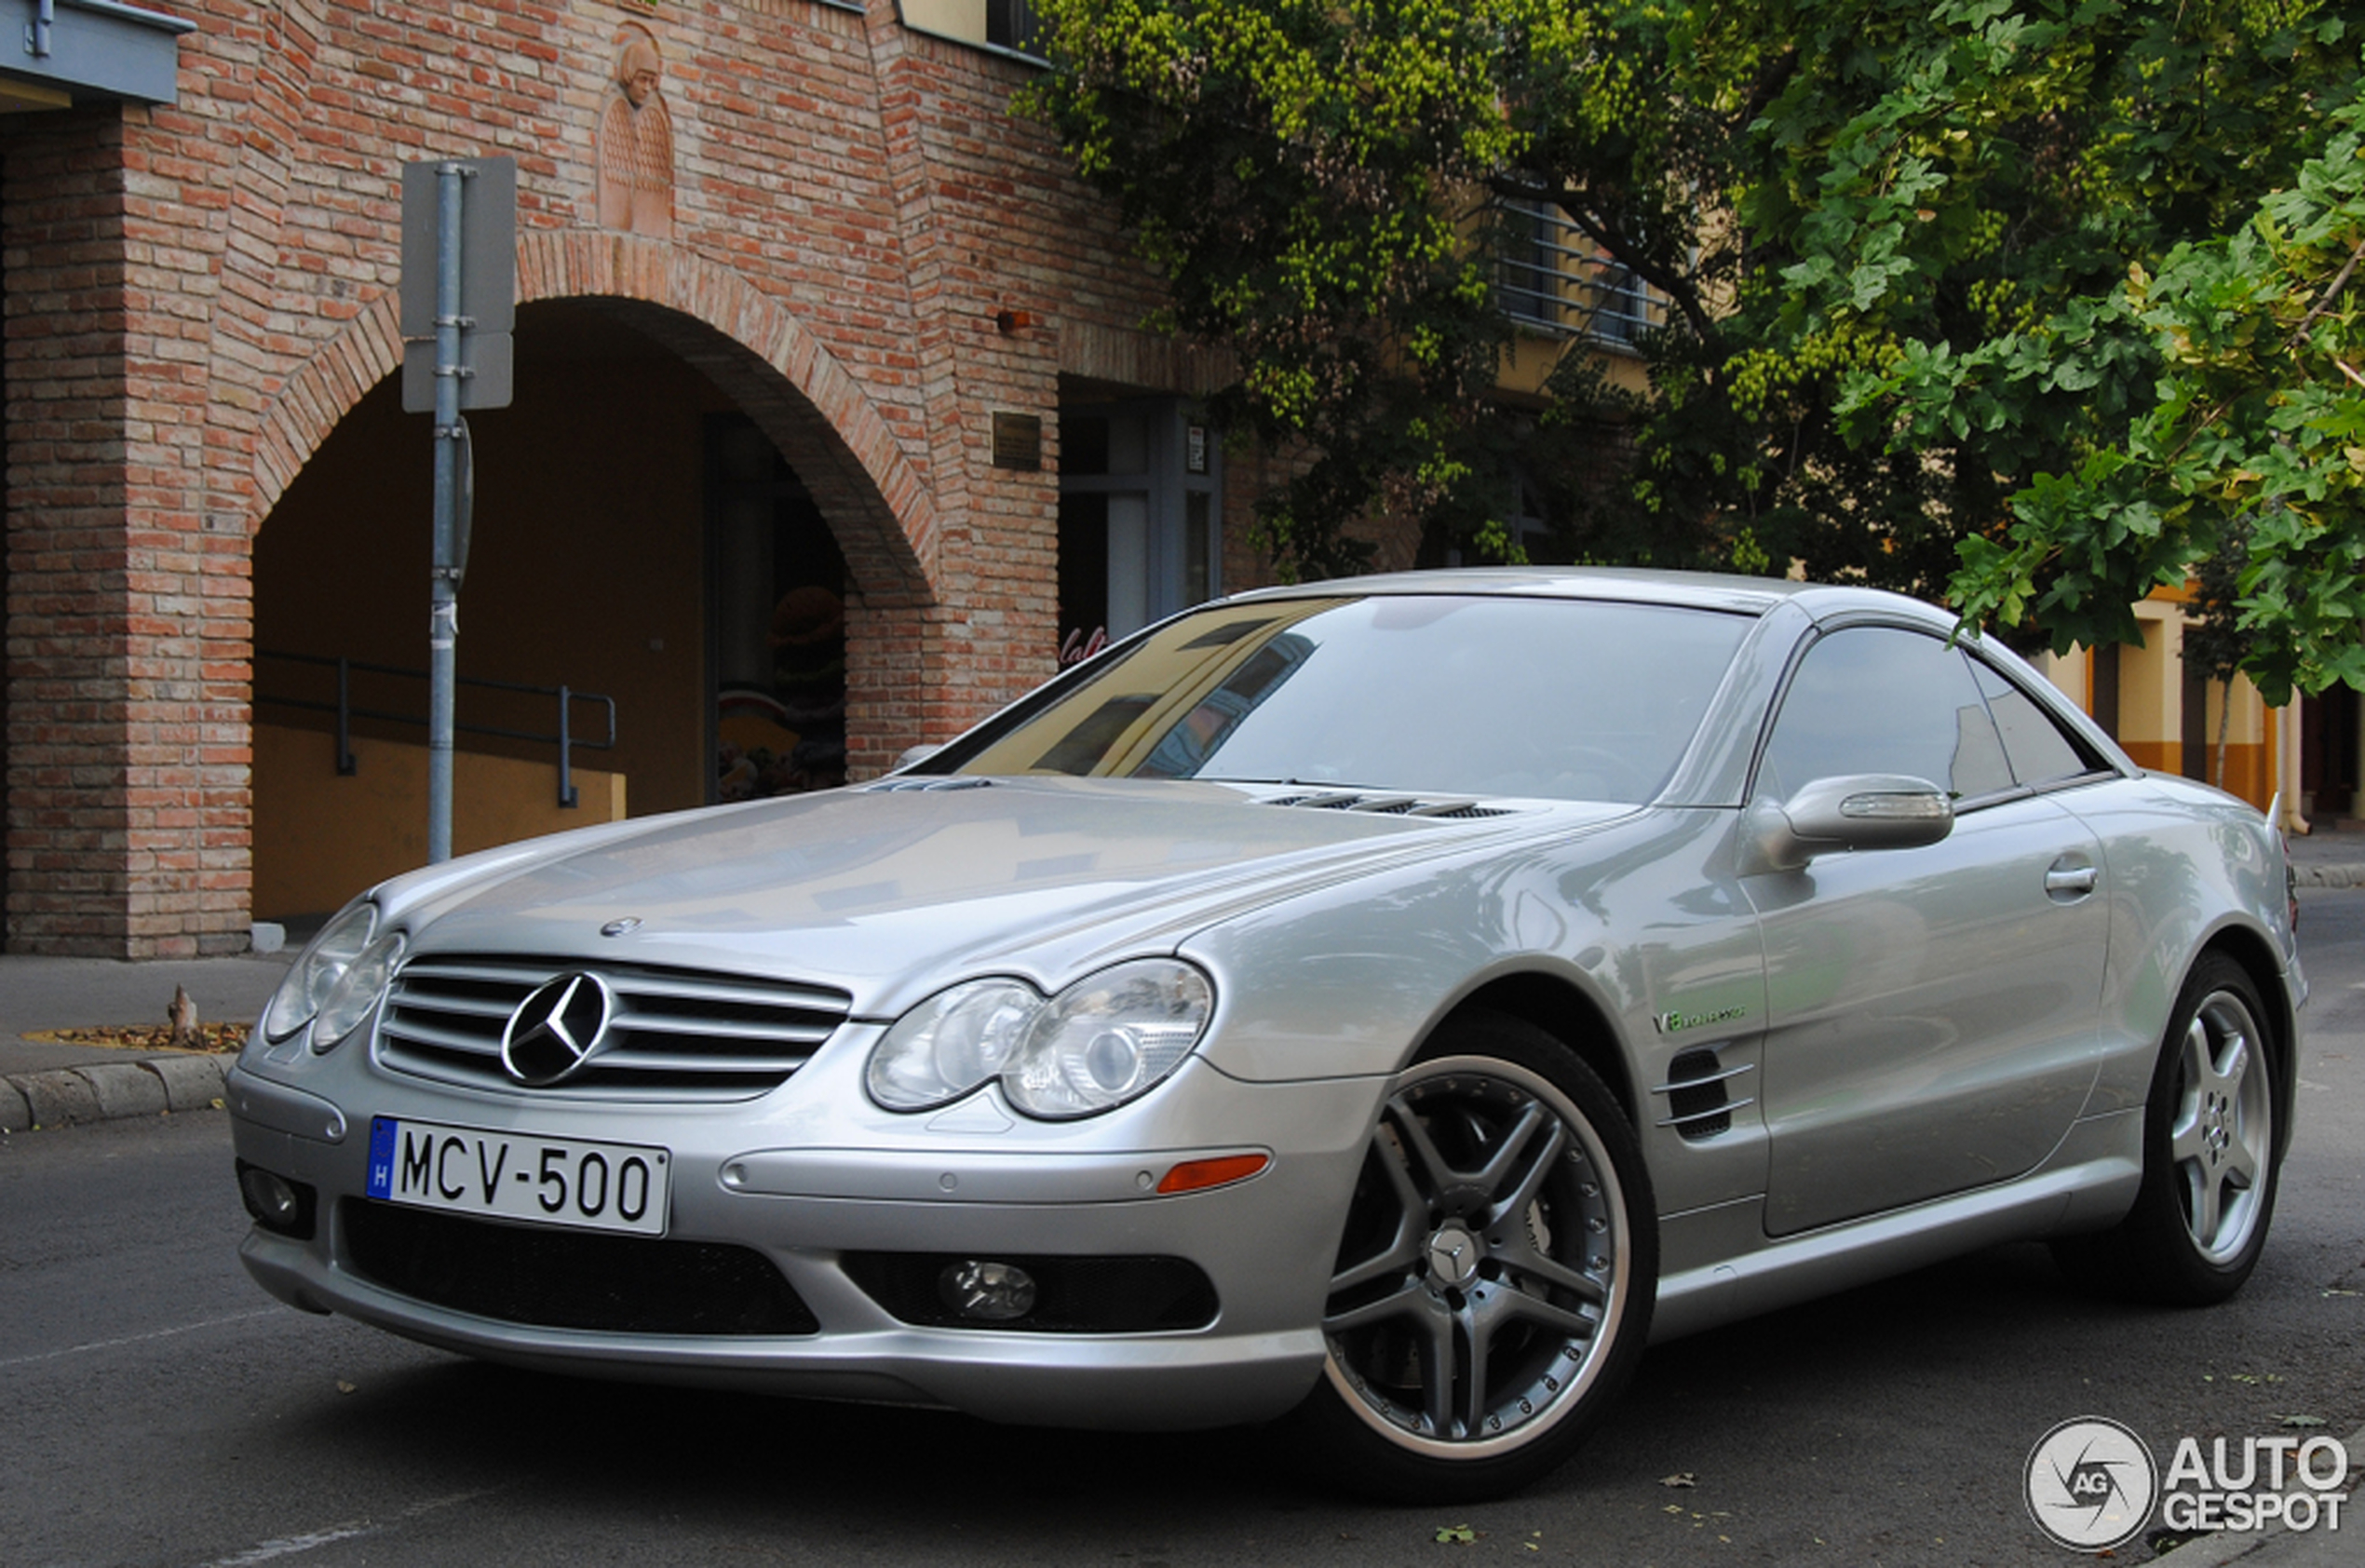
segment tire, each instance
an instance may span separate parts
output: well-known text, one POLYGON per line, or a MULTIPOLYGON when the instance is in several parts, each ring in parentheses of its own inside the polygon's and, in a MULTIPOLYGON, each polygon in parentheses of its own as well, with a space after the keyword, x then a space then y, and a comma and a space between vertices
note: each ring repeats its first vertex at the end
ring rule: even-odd
POLYGON ((2144 1113, 2144 1170, 2139 1194, 2128 1216, 2111 1232, 2057 1240, 2052 1250, 2071 1277, 2090 1288, 2160 1304, 2206 1306, 2237 1292, 2258 1264, 2270 1226, 2279 1176, 2277 1060, 2259 994, 2244 969, 2222 954, 2209 953, 2196 966, 2182 992, 2162 1045, 2144 1113))
POLYGON ((1658 1272, 1656 1210, 1640 1147, 1629 1121, 1600 1077, 1548 1035, 1509 1018, 1478 1014, 1448 1021, 1388 1089, 1346 1219, 1325 1310, 1326 1371, 1291 1421, 1298 1453, 1336 1485, 1395 1503, 1475 1500, 1508 1494, 1559 1467, 1584 1440, 1630 1376, 1647 1338, 1658 1272))

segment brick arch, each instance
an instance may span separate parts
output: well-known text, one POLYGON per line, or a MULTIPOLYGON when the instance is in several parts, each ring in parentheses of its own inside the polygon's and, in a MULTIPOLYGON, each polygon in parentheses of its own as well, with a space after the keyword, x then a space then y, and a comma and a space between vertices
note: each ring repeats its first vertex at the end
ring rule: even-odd
MULTIPOLYGON (((828 520, 861 593, 874 602, 930 601, 927 569, 939 533, 932 492, 856 378, 778 303, 727 268, 668 242, 587 230, 528 233, 520 242, 519 303, 576 298, 610 302, 624 318, 696 366, 736 401, 778 446, 828 520)), ((291 375, 263 418, 247 521, 251 534, 339 423, 372 388, 401 368, 398 300, 389 294, 352 319, 291 375)))

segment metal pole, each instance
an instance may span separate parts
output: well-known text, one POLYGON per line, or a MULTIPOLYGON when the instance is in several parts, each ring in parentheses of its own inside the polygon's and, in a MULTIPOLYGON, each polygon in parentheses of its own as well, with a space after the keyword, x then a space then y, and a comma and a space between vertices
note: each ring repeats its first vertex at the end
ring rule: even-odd
POLYGON ((469 170, 460 162, 445 162, 438 167, 439 202, 437 261, 433 560, 431 584, 428 740, 428 858, 431 864, 448 860, 452 854, 452 831, 456 621, 455 545, 460 440, 460 369, 463 182, 469 170))
POLYGON ((352 776, 358 771, 358 764, 351 747, 351 709, 348 656, 339 656, 337 659, 336 772, 341 776, 352 776))
POLYGON ((572 780, 571 756, 572 743, 570 718, 571 690, 562 683, 559 689, 559 719, 558 740, 559 767, 558 805, 562 808, 573 808, 578 804, 578 792, 572 780))

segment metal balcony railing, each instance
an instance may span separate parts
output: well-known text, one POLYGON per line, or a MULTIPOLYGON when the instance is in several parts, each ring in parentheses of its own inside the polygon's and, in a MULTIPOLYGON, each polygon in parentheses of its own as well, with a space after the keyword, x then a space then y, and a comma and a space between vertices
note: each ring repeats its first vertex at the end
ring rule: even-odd
MULTIPOLYGON (((609 750, 616 742, 616 706, 612 696, 574 690, 565 685, 551 687, 459 675, 457 685, 556 699, 557 728, 555 735, 455 721, 454 731, 556 746, 558 779, 557 803, 562 809, 578 806, 578 791, 572 779, 573 752, 578 748, 609 750), (577 737, 570 715, 575 703, 598 704, 605 710, 606 737, 601 741, 577 737)), ((264 694, 258 683, 255 705, 334 714, 337 774, 352 776, 358 766, 351 746, 351 724, 357 719, 426 727, 426 715, 356 706, 351 693, 355 673, 426 682, 426 669, 391 666, 345 657, 256 650, 255 660, 335 670, 335 699, 299 698, 264 694)))
POLYGON ((1496 296, 1500 309, 1520 325, 1550 332, 1583 336, 1606 344, 1633 348, 1662 318, 1649 288, 1630 271, 1608 258, 1550 202, 1505 200, 1499 204, 1505 232, 1497 258, 1496 296))

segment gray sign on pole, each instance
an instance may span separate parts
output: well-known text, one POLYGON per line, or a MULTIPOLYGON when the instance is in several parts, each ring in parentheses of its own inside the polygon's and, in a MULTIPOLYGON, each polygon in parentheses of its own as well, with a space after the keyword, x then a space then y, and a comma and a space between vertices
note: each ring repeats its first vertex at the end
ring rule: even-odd
POLYGON ((470 171, 463 185, 461 236, 460 407, 462 411, 507 407, 513 385, 511 342, 516 295, 516 165, 510 157, 435 160, 406 164, 403 170, 402 250, 399 298, 401 336, 404 340, 403 406, 406 412, 435 412, 439 206, 439 170, 447 164, 459 163, 470 171))

